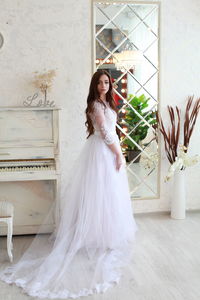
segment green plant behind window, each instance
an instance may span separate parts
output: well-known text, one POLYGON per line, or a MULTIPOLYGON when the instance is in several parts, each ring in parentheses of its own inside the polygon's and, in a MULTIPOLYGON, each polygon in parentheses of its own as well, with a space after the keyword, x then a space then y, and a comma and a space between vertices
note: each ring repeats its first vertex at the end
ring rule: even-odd
MULTIPOLYGON (((125 109, 125 115, 124 119, 125 123, 122 125, 125 125, 127 129, 127 133, 131 132, 131 130, 133 130, 133 132, 129 135, 137 144, 141 145, 141 141, 145 139, 147 135, 149 128, 149 127, 135 112, 132 108, 134 108, 140 115, 142 117, 151 125, 157 124, 156 123, 156 112, 152 111, 148 113, 148 109, 149 103, 150 98, 145 98, 147 97, 143 94, 138 97, 133 95, 134 94, 129 94, 127 99, 129 102, 130 106, 127 106, 123 109, 125 109), (140 124, 134 129, 134 131, 133 128, 140 122, 140 124)), ((139 150, 139 149, 129 138, 125 138, 124 142, 123 140, 123 145, 125 146, 127 150, 139 150)))

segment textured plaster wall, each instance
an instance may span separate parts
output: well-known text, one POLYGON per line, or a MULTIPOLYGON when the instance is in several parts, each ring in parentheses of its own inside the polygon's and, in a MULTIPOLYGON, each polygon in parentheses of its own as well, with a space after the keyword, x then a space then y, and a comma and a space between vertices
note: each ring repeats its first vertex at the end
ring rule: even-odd
MULTIPOLYGON (((86 137, 84 124, 85 120, 84 112, 90 79, 92 74, 91 49, 91 1, 87 0, 36 0, 32 1, 22 0, 0 0, 0 31, 3 35, 5 40, 4 45, 0 52, 0 106, 22 105, 23 101, 29 96, 34 94, 36 90, 31 83, 35 71, 41 72, 45 69, 55 69, 57 74, 49 99, 54 101, 62 108, 60 116, 61 162, 64 180, 68 178, 68 173, 78 155, 86 137)), ((196 0, 162 0, 161 4, 160 27, 160 109, 165 119, 167 104, 184 106, 187 95, 200 96, 199 74, 200 54, 200 2, 196 0)), ((134 212, 161 211, 170 210, 170 193, 171 183, 164 183, 163 179, 169 165, 165 157, 162 144, 160 183, 161 194, 159 199, 133 201, 134 212)), ((200 209, 200 166, 196 166, 186 171, 187 195, 187 209, 200 209)), ((190 154, 200 153, 200 118, 191 141, 190 154)))

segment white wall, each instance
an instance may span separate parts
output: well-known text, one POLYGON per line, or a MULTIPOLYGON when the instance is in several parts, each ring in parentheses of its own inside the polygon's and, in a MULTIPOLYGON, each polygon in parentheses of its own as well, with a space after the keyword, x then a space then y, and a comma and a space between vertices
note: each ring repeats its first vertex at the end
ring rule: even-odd
MULTIPOLYGON (((5 40, 4 46, 0 51, 0 106, 20 105, 30 95, 34 94, 35 89, 31 84, 33 72, 38 71, 42 72, 44 68, 56 70, 57 74, 54 87, 49 98, 56 101, 57 105, 62 107, 61 116, 61 159, 64 175, 67 181, 67 174, 77 157, 86 137, 84 124, 85 120, 84 110, 86 106, 86 100, 91 74, 91 0, 85 0, 36 0, 32 1, 22 0, 0 0, 0 28, 5 40)), ((160 106, 162 114, 166 114, 166 104, 183 106, 188 95, 200 96, 199 72, 200 58, 200 17, 200 5, 199 0, 162 0, 161 5, 161 20, 160 35, 161 39, 160 80, 160 106)), ((161 199, 132 201, 135 213, 140 212, 170 210, 169 188, 172 183, 164 183, 163 179, 169 165, 162 150, 161 165, 161 199)), ((187 209, 200 208, 200 165, 187 169, 187 209)), ((191 141, 190 150, 191 154, 200 153, 200 117, 191 141)))

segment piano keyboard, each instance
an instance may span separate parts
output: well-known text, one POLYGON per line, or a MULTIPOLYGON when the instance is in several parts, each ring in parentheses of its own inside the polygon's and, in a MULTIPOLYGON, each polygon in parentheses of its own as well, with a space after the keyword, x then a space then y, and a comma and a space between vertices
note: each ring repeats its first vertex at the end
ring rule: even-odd
POLYGON ((16 172, 25 171, 43 171, 47 170, 47 171, 51 170, 55 170, 55 164, 53 160, 43 160, 39 161, 37 160, 33 161, 29 161, 25 160, 27 161, 0 161, 0 172, 16 172))
POLYGON ((22 166, 18 167, 14 167, 8 166, 10 167, 0 167, 0 172, 8 172, 23 171, 34 171, 49 170, 54 170, 54 167, 50 166, 30 166, 20 167, 22 166))

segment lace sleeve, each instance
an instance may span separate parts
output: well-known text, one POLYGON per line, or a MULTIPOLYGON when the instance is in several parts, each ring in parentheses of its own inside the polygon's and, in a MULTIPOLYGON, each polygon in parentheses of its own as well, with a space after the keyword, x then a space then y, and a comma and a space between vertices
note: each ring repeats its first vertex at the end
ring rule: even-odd
POLYGON ((106 144, 113 144, 115 140, 114 141, 114 136, 110 132, 106 125, 105 119, 105 115, 104 112, 105 108, 104 105, 96 101, 95 100, 94 105, 93 117, 98 129, 100 132, 103 139, 106 144))

